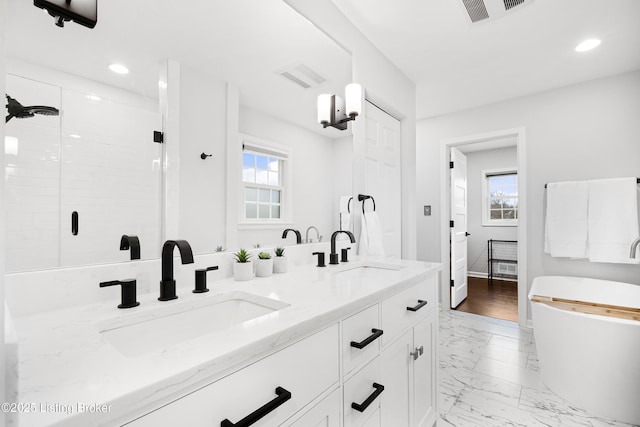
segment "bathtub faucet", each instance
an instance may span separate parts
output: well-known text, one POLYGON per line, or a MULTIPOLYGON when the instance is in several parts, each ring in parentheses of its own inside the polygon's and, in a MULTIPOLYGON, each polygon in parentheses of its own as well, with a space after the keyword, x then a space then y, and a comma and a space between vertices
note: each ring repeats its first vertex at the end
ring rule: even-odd
POLYGON ((630 258, 635 258, 638 245, 640 244, 640 237, 638 237, 632 242, 630 252, 630 258))

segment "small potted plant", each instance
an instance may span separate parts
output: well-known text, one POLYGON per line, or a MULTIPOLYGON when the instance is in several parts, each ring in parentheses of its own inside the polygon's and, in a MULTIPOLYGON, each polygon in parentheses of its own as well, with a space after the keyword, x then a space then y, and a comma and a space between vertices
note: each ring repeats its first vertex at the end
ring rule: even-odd
POLYGON ((258 255, 258 259, 256 265, 256 277, 267 277, 273 275, 273 260, 268 252, 260 252, 258 255))
POLYGON ((273 272, 279 274, 287 272, 287 260, 284 256, 285 249, 282 247, 276 247, 274 251, 276 256, 273 260, 273 272))
POLYGON ((223 246, 216 246, 215 251, 216 252, 224 252, 225 250, 223 246))
POLYGON ((250 260, 251 254, 244 249, 240 249, 239 251, 234 254, 235 260, 236 261, 233 266, 234 276, 235 281, 245 281, 253 279, 253 267, 250 260))

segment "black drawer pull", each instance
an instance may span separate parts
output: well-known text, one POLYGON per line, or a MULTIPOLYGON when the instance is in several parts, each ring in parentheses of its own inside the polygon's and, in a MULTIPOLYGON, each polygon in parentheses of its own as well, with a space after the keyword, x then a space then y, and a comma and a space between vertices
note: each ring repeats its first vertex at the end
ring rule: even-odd
POLYGON ((361 349, 365 347, 374 341, 382 335, 383 335, 383 330, 375 329, 375 328, 370 331, 372 331, 372 335, 371 335, 364 340, 360 342, 351 341, 350 346, 359 349, 361 349))
POLYGON ((419 304, 414 307, 409 307, 405 308, 409 311, 411 311, 415 312, 422 308, 428 304, 428 302, 423 300, 418 300, 418 302, 419 304))
POLYGON ((360 412, 364 412, 367 408, 384 390, 384 386, 377 383, 373 383, 373 387, 376 389, 363 403, 359 404, 353 402, 351 405, 352 408, 360 412))
POLYGON ((262 418, 276 409, 292 397, 291 392, 281 387, 277 387, 275 390, 277 397, 244 418, 236 423, 231 422, 230 420, 226 419, 221 422, 220 427, 249 427, 262 418))

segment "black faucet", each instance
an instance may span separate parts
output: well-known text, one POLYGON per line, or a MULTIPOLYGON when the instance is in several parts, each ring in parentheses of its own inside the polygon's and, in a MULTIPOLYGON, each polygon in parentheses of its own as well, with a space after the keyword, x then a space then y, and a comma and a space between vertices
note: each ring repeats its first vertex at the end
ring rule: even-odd
POLYGON ((189 244, 186 240, 169 240, 164 243, 162 251, 162 279, 160 283, 160 296, 157 300, 164 301, 172 300, 178 298, 176 294, 176 283, 173 276, 173 253, 174 247, 178 247, 181 257, 182 264, 189 264, 194 262, 192 250, 189 244))
POLYGON ((330 260, 329 264, 333 265, 338 264, 338 255, 336 252, 336 238, 338 234, 343 233, 347 234, 349 236, 351 243, 356 243, 354 235, 350 231, 342 230, 338 230, 333 233, 331 237, 331 247, 330 260))
POLYGON ((206 275, 207 271, 218 270, 219 266, 214 266, 201 269, 197 269, 195 272, 195 289, 191 292, 196 293, 205 293, 210 291, 207 287, 207 277, 206 275))
POLYGON ((130 259, 135 260, 140 259, 140 245, 139 238, 134 235, 122 235, 120 245, 120 250, 130 250, 130 259))
POLYGON ((117 280, 98 283, 100 287, 116 286, 119 285, 121 286, 121 303, 117 307, 123 309, 128 308, 132 308, 137 306, 140 304, 137 300, 136 291, 136 279, 127 279, 123 280, 117 280))
POLYGON ((282 238, 284 239, 286 238, 289 231, 293 231, 296 235, 296 242, 297 244, 301 244, 302 242, 301 234, 298 230, 292 229, 286 229, 283 231, 282 238))

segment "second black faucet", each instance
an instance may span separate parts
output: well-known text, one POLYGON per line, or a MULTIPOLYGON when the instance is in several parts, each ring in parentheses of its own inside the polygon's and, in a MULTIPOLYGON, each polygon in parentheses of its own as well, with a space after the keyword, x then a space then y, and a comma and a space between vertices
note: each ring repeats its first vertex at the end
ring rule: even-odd
POLYGON ((162 251, 162 279, 160 283, 160 295, 158 300, 163 301, 173 300, 178 298, 176 294, 176 282, 173 276, 173 251, 176 246, 178 247, 181 257, 182 264, 189 264, 194 262, 192 250, 189 244, 186 240, 169 240, 164 243, 162 251))

